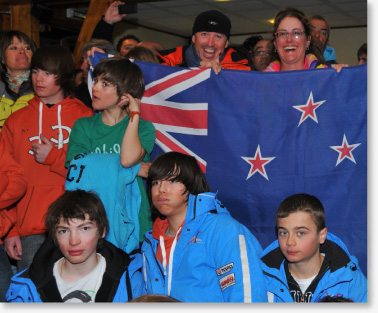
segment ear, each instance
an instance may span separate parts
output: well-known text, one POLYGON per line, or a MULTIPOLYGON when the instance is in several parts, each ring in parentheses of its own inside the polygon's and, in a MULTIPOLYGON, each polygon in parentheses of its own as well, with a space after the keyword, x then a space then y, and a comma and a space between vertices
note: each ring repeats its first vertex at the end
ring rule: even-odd
POLYGON ((123 94, 120 98, 119 103, 118 101, 117 106, 122 108, 123 107, 127 106, 129 103, 129 98, 125 95, 127 94, 123 94))
POLYGON ((103 232, 102 236, 99 238, 105 238, 106 234, 106 229, 104 229, 103 232))
POLYGON ((327 229, 325 226, 325 228, 321 230, 319 236, 320 236, 319 239, 320 244, 323 244, 325 242, 327 235, 327 229))
POLYGON ((192 35, 192 43, 195 43, 195 35, 192 35))
POLYGON ((227 39, 226 43, 225 48, 227 48, 229 44, 229 41, 227 39))
POLYGON ((306 48, 308 49, 311 42, 311 36, 308 36, 307 43, 307 47, 306 48))

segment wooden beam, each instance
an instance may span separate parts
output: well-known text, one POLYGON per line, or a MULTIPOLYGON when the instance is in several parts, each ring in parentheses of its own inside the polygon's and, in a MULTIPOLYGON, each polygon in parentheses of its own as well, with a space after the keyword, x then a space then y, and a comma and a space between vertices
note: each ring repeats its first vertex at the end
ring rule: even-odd
POLYGON ((80 67, 81 54, 80 49, 90 40, 95 27, 105 13, 106 10, 112 2, 111 0, 91 0, 89 5, 88 10, 77 40, 73 54, 75 59, 75 67, 78 68, 80 67))
POLYGON ((0 25, 2 31, 13 30, 18 30, 23 32, 35 41, 38 48, 39 44, 39 21, 30 13, 32 5, 30 4, 24 4, 20 5, 13 5, 9 6, 10 15, 6 14, 1 14, 1 19, 2 21, 0 25))

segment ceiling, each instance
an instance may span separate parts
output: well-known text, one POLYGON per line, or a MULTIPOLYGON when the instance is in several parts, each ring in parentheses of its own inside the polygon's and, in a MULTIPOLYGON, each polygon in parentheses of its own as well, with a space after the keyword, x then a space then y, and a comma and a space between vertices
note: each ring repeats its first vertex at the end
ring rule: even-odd
POLYGON ((367 27, 367 0, 236 0, 226 1, 204 0, 171 0, 147 2, 139 3, 139 12, 135 14, 129 14, 125 19, 136 24, 169 33, 187 37, 191 35, 192 26, 196 16, 201 12, 208 10, 218 10, 226 14, 230 19, 232 23, 231 36, 259 33, 270 33, 272 28, 269 20, 274 18, 279 9, 288 6, 293 6, 303 11, 309 16, 316 14, 322 15, 328 22, 331 28, 367 27))

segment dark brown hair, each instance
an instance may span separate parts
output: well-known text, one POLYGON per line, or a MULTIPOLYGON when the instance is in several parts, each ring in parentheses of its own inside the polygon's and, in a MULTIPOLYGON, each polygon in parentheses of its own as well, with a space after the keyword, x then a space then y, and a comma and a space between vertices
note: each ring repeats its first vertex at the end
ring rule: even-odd
POLYGON ((31 71, 34 69, 40 69, 51 73, 57 76, 56 81, 56 85, 61 86, 64 96, 65 97, 74 95, 74 79, 75 75, 74 70, 74 61, 73 56, 69 49, 65 47, 57 45, 52 46, 47 46, 39 49, 33 54, 31 62, 31 71))
POLYGON ((139 66, 135 64, 128 59, 123 57, 115 57, 113 58, 106 58, 101 60, 95 67, 93 73, 93 77, 97 79, 100 75, 106 81, 116 86, 118 96, 121 97, 124 93, 128 93, 135 98, 141 99, 144 93, 145 87, 143 73, 139 66))
POLYGON ((324 208, 322 204, 319 199, 314 196, 304 193, 299 194, 295 194, 289 197, 282 201, 277 210, 276 217, 276 226, 278 223, 278 219, 288 217, 291 213, 304 212, 310 213, 317 227, 318 232, 325 228, 325 213, 324 208))
POLYGON ((152 50, 148 48, 141 46, 136 46, 129 51, 125 57, 129 59, 134 59, 140 61, 153 63, 160 64, 155 52, 152 50))
MULTIPOLYGON (((304 29, 306 37, 311 36, 311 26, 308 18, 305 13, 295 8, 291 7, 282 8, 276 15, 274 22, 272 38, 272 44, 275 39, 275 34, 277 31, 279 25, 284 18, 289 17, 293 17, 298 19, 301 23, 304 29)), ((314 54, 320 63, 324 64, 326 63, 322 54, 317 46, 313 44, 311 39, 309 47, 308 52, 314 54)), ((278 53, 274 51, 274 58, 280 60, 278 53)))
MULTIPOLYGON (((197 195, 201 193, 210 191, 210 187, 195 158, 191 156, 177 152, 168 152, 160 155, 153 161, 149 170, 147 180, 147 191, 150 199, 152 198, 151 195, 152 182, 156 180, 175 180, 182 183, 185 187, 184 194, 188 192, 193 195, 197 195)), ((151 200, 151 214, 153 222, 158 217, 162 219, 167 218, 156 209, 151 200)))
MULTIPOLYGON (((45 219, 45 223, 48 235, 54 242, 57 246, 56 229, 62 218, 66 224, 68 223, 73 219, 85 220, 87 214, 89 220, 95 222, 98 229, 98 233, 100 236, 109 229, 109 225, 105 209, 101 200, 95 193, 78 189, 73 191, 67 191, 49 206, 45 219)), ((101 237, 98 243, 98 247, 100 246, 102 239, 101 237)))

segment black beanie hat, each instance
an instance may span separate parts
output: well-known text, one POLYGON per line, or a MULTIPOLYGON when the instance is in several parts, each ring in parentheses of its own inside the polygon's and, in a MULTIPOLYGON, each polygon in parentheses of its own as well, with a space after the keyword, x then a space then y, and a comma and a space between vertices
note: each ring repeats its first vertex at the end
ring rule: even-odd
POLYGON ((207 32, 214 32, 224 34, 229 40, 230 34, 231 24, 230 20, 227 16, 220 12, 216 10, 209 10, 211 11, 206 11, 199 14, 196 18, 193 26, 192 35, 198 32, 204 31, 207 32))

